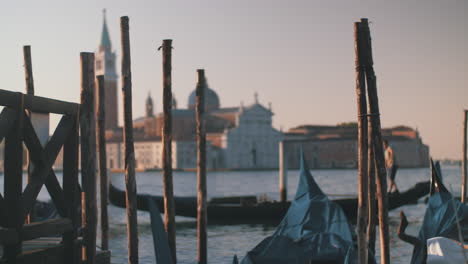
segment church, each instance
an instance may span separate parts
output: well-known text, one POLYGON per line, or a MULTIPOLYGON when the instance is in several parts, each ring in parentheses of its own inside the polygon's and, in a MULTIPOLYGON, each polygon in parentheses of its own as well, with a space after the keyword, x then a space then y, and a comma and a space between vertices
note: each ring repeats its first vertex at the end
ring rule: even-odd
MULTIPOLYGON (((270 106, 266 107, 259 102, 257 93, 252 104, 233 107, 222 107, 218 94, 205 82, 204 86, 205 102, 205 113, 207 140, 207 167, 213 169, 265 169, 278 167, 278 144, 283 134, 272 126, 273 113, 270 106)), ((122 128, 118 126, 118 108, 117 91, 118 75, 116 69, 116 55, 113 51, 105 18, 103 25, 100 43, 95 55, 96 60, 95 65, 97 75, 105 75, 105 106, 107 153, 107 166, 111 169, 124 169, 124 157, 122 128)), ((145 105, 145 116, 135 119, 133 123, 136 168, 142 170, 162 168, 162 131, 163 117, 162 113, 154 113, 154 102, 149 93, 145 105)), ((187 108, 178 108, 176 100, 172 100, 172 163, 174 169, 187 169, 196 168, 197 158, 196 124, 195 111, 196 98, 194 89, 187 100, 187 108)))

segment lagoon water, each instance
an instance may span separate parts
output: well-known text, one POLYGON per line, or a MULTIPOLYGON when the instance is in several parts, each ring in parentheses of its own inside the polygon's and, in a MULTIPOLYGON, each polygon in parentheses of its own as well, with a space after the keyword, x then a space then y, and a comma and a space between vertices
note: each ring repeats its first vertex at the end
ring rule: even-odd
MULTIPOLYGON (((235 253, 241 258, 264 238, 274 232, 275 226, 255 225, 208 225, 208 253, 209 263, 219 264, 224 263, 232 263, 232 257, 235 253)), ((278 171, 234 171, 232 172, 209 172, 207 178, 208 186, 208 198, 213 197, 254 194, 268 197, 275 200, 279 199, 278 186, 278 171)), ((412 246, 403 242, 396 237, 396 232, 399 222, 399 211, 403 210, 408 217, 410 224, 407 232, 416 235, 421 224, 425 209, 425 204, 421 200, 420 203, 399 208, 390 212, 390 231, 391 257, 392 263, 409 263, 412 252, 412 246)), ((357 195, 357 170, 312 170, 312 174, 323 191, 328 194, 331 198, 343 195, 357 195)), ((197 253, 197 240, 196 219, 192 218, 177 217, 177 235, 176 233, 178 263, 185 264, 196 263, 197 253)), ((127 263, 126 220, 125 209, 115 207, 110 204, 109 208, 110 222, 110 247, 112 251, 112 263, 127 263)), ((144 212, 138 212, 139 247, 140 263, 155 263, 150 225, 149 213, 144 212)), ((145 172, 137 174, 137 192, 157 195, 162 195, 163 187, 161 172, 145 172)), ((196 172, 174 172, 174 193, 178 196, 196 196, 196 172)), ((415 183, 429 179, 429 169, 399 169, 396 179, 400 191, 412 187, 415 183)), ((442 167, 445 185, 455 193, 459 193, 461 181, 461 167, 442 167)), ((289 200, 293 198, 298 181, 298 171, 291 170, 288 174, 288 194, 289 200)), ((120 188, 124 189, 124 177, 122 173, 112 174, 112 182, 120 188)), ((44 187, 39 196, 40 200, 49 200, 48 195, 44 187)), ((0 189, 3 194, 3 175, 0 175, 0 189)), ((379 243, 376 247, 378 252, 379 243)))

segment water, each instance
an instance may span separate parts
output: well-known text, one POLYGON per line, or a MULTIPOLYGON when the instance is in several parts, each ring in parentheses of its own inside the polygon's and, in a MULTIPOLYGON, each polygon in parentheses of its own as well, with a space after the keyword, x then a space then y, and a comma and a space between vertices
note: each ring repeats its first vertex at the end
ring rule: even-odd
MULTIPOLYGON (((208 225, 208 253, 209 263, 231 263, 233 254, 237 254, 241 258, 249 250, 255 246, 264 238, 274 232, 275 227, 262 225, 208 225)), ((221 196, 263 194, 273 199, 279 199, 278 186, 278 171, 253 171, 251 172, 208 172, 208 198, 221 196)), ((399 213, 402 209, 407 216, 410 224, 406 232, 416 235, 423 218, 425 205, 422 201, 415 205, 410 205, 391 211, 389 215, 391 256, 391 263, 409 263, 412 252, 412 246, 403 242, 396 237, 396 233, 399 222, 399 213)), ((357 170, 313 170, 312 174, 323 191, 332 197, 340 195, 357 195, 357 170)), ((127 263, 126 221, 125 209, 109 206, 110 223, 110 246, 112 253, 112 263, 127 263)), ((196 219, 177 217, 177 235, 176 233, 178 263, 196 263, 197 253, 197 242, 196 219)), ((139 248, 140 263, 155 263, 150 225, 149 213, 144 212, 138 212, 139 248)), ((156 195, 162 195, 163 191, 161 172, 145 172, 137 174, 137 189, 139 193, 150 193, 156 195)), ((174 172, 174 193, 178 196, 196 196, 196 172, 174 172)), ((412 187, 415 183, 429 179, 429 169, 399 169, 396 180, 398 188, 402 191, 412 187)), ((447 187, 458 194, 461 181, 461 167, 443 167, 442 170, 447 187)), ((298 178, 298 171, 288 171, 288 198, 292 199, 297 186, 298 178)), ((119 173, 112 176, 113 183, 120 188, 124 188, 124 175, 119 173)), ((48 200, 48 195, 44 187, 39 196, 40 200, 48 200)), ((3 175, 0 175, 0 190, 3 190, 3 175)))

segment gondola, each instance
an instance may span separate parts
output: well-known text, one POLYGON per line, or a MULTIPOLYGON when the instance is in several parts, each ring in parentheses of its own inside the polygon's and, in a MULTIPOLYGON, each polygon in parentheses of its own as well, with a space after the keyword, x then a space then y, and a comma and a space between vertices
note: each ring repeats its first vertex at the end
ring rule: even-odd
MULTIPOLYGON (((257 223, 264 224, 278 224, 285 215, 292 202, 280 202, 276 201, 258 202, 255 196, 242 196, 240 197, 233 197, 213 198, 208 203, 208 218, 210 223, 231 224, 253 224, 257 223)), ((389 208, 394 209, 404 205, 417 203, 418 200, 429 193, 430 182, 420 182, 405 192, 389 194, 389 208)), ((190 217, 197 218, 197 197, 175 197, 175 214, 178 216, 190 217)), ((349 221, 353 223, 356 221, 357 203, 357 198, 332 200, 342 208, 349 221)), ((109 189, 109 197, 110 203, 118 207, 125 208, 125 192, 117 188, 111 183, 109 189)), ((138 210, 148 211, 148 207, 146 195, 138 194, 137 199, 138 210)), ((151 195, 159 208, 164 209, 163 197, 151 195)))
MULTIPOLYGON (((279 264, 328 263, 357 264, 357 249, 354 242, 350 225, 344 212, 341 207, 332 201, 323 193, 314 180, 301 153, 300 166, 300 179, 295 197, 285 216, 272 236, 266 238, 262 241, 242 259, 241 264, 279 264)), ((368 263, 375 263, 375 258, 370 255, 368 263)))
POLYGON ((468 224, 468 206, 463 204, 458 200, 453 198, 451 194, 443 184, 440 168, 431 161, 431 182, 430 195, 422 226, 417 237, 405 234, 405 230, 408 224, 405 214, 401 212, 401 220, 398 233, 400 239, 413 245, 414 248, 410 264, 419 264, 426 263, 427 253, 427 247, 426 243, 432 238, 441 237, 458 241, 461 238, 465 237, 463 233, 463 228, 459 230, 457 226, 457 221, 463 226, 468 224))

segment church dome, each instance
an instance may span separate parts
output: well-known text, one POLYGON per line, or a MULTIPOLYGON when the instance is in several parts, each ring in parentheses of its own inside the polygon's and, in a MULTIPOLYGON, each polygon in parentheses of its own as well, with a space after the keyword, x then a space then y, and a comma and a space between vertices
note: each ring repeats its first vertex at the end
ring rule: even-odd
MULTIPOLYGON (((220 103, 219 98, 216 92, 208 87, 209 86, 205 86, 204 92, 205 98, 205 111, 208 111, 220 108, 220 103)), ((191 109, 195 109, 196 105, 196 90, 193 90, 188 99, 188 108, 191 109)))

